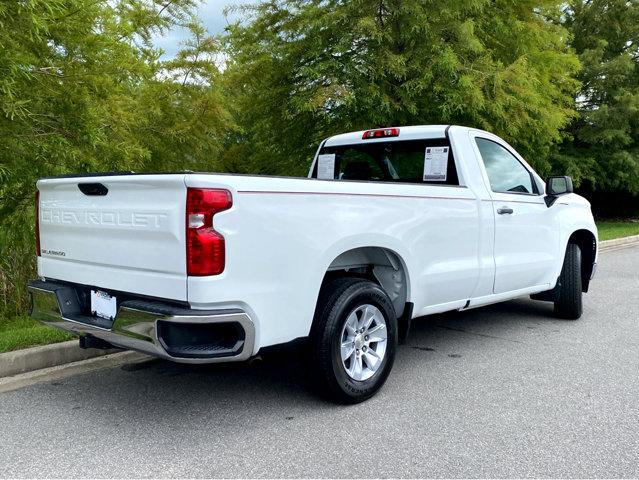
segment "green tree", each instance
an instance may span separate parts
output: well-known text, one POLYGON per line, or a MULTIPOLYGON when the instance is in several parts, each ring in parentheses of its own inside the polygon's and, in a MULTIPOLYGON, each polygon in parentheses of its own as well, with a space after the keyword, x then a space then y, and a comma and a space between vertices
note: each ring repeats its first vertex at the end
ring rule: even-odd
POLYGON ((452 123, 476 126, 501 134, 543 171, 550 169, 547 160, 551 145, 561 140, 561 130, 573 115, 573 96, 578 86, 573 77, 580 64, 566 46, 567 32, 557 24, 560 2, 547 0, 375 0, 270 0, 246 9, 246 19, 229 27, 227 40, 229 59, 225 76, 239 131, 238 139, 230 139, 224 166, 232 170, 274 173, 303 173, 320 139, 339 132, 381 126, 409 124, 452 123))
POLYGON ((220 47, 193 18, 194 0, 23 0, 0 2, 0 290, 5 310, 11 307, 13 313, 24 310, 24 285, 29 277, 33 278, 33 199, 36 180, 41 177, 69 173, 123 170, 152 171, 209 169, 212 161, 219 153, 230 121, 221 99, 216 62, 220 47), (177 26, 190 29, 192 36, 175 58, 164 60, 152 43, 153 37, 177 26))
POLYGON ((639 0, 575 0, 566 12, 564 23, 572 35, 572 46, 579 56, 583 68, 579 76, 582 86, 576 98, 579 115, 570 126, 571 141, 564 143, 558 156, 556 170, 567 171, 578 179, 586 178, 599 190, 614 190, 639 194, 639 0))

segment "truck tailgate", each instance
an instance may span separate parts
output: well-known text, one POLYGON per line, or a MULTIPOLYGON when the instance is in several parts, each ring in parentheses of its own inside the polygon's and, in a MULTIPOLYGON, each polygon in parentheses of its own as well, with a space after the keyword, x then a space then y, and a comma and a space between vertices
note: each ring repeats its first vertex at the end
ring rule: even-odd
POLYGON ((38 182, 41 255, 38 259, 38 274, 43 277, 156 297, 179 300, 187 300, 185 232, 186 187, 183 174, 125 175, 45 179, 38 182))

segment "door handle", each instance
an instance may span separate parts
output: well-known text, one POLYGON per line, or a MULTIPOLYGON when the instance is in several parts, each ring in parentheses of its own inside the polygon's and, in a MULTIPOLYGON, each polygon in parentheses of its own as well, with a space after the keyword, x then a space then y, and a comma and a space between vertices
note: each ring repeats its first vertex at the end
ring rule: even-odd
POLYGON ((514 212, 515 211, 511 208, 505 206, 497 209, 497 213, 500 215, 509 214, 513 214, 514 212))

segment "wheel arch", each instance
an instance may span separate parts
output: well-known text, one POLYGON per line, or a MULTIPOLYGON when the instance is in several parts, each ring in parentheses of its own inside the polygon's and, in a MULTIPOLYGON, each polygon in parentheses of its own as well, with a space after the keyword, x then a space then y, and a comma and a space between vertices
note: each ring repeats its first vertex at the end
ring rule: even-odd
POLYGON ((347 276, 366 278, 378 284, 388 295, 393 305, 398 318, 404 314, 410 297, 410 282, 409 273, 405 261, 401 255, 392 249, 380 246, 360 246, 343 251, 332 260, 326 269, 322 283, 322 288, 326 281, 336 277, 347 276))
POLYGON ((566 248, 564 250, 564 257, 567 245, 572 244, 578 245, 581 251, 581 264, 582 286, 583 292, 587 292, 589 287, 590 280, 592 276, 595 265, 597 250, 597 240, 594 233, 587 229, 578 229, 571 233, 566 244, 566 248))

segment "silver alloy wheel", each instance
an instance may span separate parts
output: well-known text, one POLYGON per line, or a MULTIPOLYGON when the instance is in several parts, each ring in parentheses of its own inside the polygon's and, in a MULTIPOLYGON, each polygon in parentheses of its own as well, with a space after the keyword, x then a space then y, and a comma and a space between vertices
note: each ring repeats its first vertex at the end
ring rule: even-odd
POLYGON ((386 319, 381 311, 376 306, 365 304, 354 309, 347 317, 343 327, 340 339, 341 343, 340 349, 342 364, 347 374, 354 380, 363 381, 372 377, 379 368, 384 359, 387 345, 387 326, 386 319))

